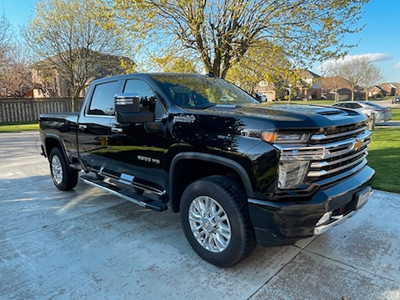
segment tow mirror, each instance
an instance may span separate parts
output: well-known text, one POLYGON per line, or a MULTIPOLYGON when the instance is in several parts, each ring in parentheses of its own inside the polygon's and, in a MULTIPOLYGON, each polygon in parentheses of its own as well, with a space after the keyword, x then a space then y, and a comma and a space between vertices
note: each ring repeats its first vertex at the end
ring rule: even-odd
POLYGON ((147 111, 141 111, 140 99, 137 94, 116 94, 114 97, 115 109, 115 113, 117 122, 122 123, 139 123, 150 122, 154 121, 154 113, 147 111))

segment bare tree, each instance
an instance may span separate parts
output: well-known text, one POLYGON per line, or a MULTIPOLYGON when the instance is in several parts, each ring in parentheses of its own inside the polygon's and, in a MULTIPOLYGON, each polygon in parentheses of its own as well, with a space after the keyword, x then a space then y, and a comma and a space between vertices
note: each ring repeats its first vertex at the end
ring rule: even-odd
POLYGON ((25 48, 20 42, 17 47, 17 43, 14 39, 15 35, 12 27, 3 11, 0 15, 0 96, 5 97, 21 97, 32 88, 28 57, 24 52, 25 48))
POLYGON ((0 14, 0 74, 4 74, 4 69, 8 66, 10 57, 11 41, 11 26, 6 17, 3 11, 0 14))
POLYGON ((24 33, 27 41, 39 59, 42 59, 41 64, 46 64, 49 68, 53 69, 68 82, 72 101, 73 110, 76 110, 76 101, 81 91, 91 78, 96 78, 99 74, 99 65, 104 65, 104 53, 118 53, 120 49, 118 37, 113 32, 105 30, 100 26, 95 18, 95 12, 98 7, 98 1, 94 0, 43 0, 36 3, 35 15, 24 33))
POLYGON ((363 56, 359 56, 349 59, 339 59, 329 63, 326 68, 326 71, 329 76, 342 78, 346 82, 348 86, 351 91, 351 100, 355 100, 354 99, 355 88, 358 86, 367 88, 368 92, 373 86, 381 81, 383 77, 382 76, 379 69, 374 65, 373 65, 368 57, 363 56))
POLYGON ((373 88, 384 80, 384 78, 381 72, 381 70, 372 64, 370 64, 367 69, 363 80, 361 83, 362 86, 366 88, 366 100, 368 100, 370 92, 371 92, 372 88, 373 88))

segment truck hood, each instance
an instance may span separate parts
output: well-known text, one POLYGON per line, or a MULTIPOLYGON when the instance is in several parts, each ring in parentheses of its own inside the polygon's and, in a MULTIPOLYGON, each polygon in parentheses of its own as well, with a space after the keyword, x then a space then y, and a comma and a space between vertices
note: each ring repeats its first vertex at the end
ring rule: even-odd
POLYGON ((275 105, 267 106, 259 104, 254 105, 235 106, 227 105, 218 105, 205 110, 209 113, 216 113, 220 115, 233 116, 243 119, 251 118, 260 121, 266 121, 271 125, 267 127, 290 128, 316 128, 338 126, 365 121, 366 117, 362 114, 353 110, 339 108, 327 106, 307 105, 275 105))

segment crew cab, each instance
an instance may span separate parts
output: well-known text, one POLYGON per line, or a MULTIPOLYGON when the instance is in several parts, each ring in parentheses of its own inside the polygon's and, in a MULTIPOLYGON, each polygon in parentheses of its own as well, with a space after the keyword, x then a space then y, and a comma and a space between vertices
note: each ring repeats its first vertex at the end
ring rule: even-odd
POLYGON ((91 83, 80 113, 44 114, 40 115, 40 130, 43 154, 49 161, 51 176, 56 187, 62 191, 74 189, 79 179, 144 207, 158 211, 169 209, 180 214, 184 233, 190 245, 199 256, 216 265, 225 267, 234 265, 250 254, 257 243, 266 246, 272 246, 292 244, 298 240, 320 234, 354 214, 366 203, 371 192, 370 182, 374 172, 367 164, 367 153, 371 135, 367 129, 365 115, 351 109, 305 105, 267 105, 258 103, 253 97, 226 81, 207 75, 171 74, 156 73, 123 75, 96 80, 91 83))

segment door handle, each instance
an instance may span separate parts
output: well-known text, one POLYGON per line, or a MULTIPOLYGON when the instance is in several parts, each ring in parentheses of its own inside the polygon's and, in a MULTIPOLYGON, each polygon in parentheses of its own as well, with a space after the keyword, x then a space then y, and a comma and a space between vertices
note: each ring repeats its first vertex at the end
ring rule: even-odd
POLYGON ((123 129, 121 128, 115 127, 111 127, 111 132, 116 133, 122 133, 123 131, 123 129))

